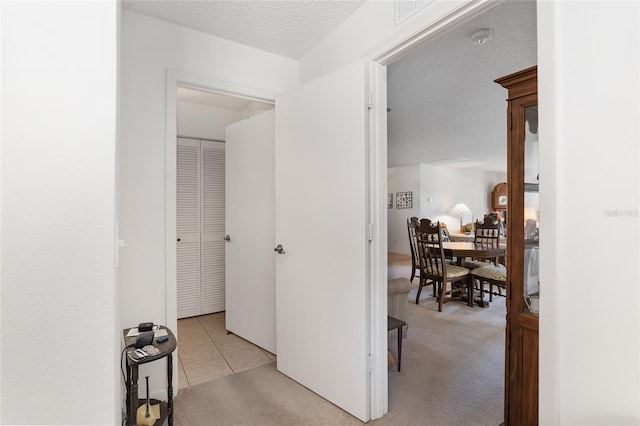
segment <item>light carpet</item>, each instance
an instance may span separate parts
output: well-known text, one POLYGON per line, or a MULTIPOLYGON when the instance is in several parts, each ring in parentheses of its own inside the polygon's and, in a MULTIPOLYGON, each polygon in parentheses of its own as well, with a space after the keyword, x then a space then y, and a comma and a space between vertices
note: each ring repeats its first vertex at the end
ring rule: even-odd
MULTIPOLYGON (((409 332, 403 343, 402 372, 397 372, 395 366, 389 367, 389 412, 384 417, 368 422, 372 425, 496 425, 502 424, 504 385, 505 300, 501 297, 496 298, 489 308, 469 307, 460 302, 452 301, 444 305, 443 312, 439 313, 431 290, 429 286, 422 291, 420 305, 415 304, 416 287, 410 291, 408 300, 409 332)), ((273 363, 180 390, 174 401, 175 425, 361 425, 360 421, 277 371, 273 363)), ((395 276, 407 276, 404 263, 395 263, 390 269, 395 276)), ((395 344, 391 349, 395 357, 395 344)))

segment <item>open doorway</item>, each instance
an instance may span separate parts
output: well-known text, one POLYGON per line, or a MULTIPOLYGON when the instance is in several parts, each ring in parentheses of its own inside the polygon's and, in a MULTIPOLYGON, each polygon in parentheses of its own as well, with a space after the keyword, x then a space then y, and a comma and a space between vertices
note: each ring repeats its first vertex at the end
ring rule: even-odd
POLYGON ((178 319, 225 311, 225 152, 226 128, 232 124, 273 108, 272 104, 257 101, 227 94, 186 87, 177 87, 177 94, 177 207, 176 211, 177 277, 177 299, 178 319))
MULTIPOLYGON (((467 225, 493 211, 491 192, 498 183, 506 182, 506 106, 504 90, 493 81, 497 78, 536 64, 536 1, 502 3, 436 37, 387 66, 387 158, 389 278, 411 276, 411 257, 406 220, 411 217, 426 218, 446 224, 450 234, 462 239, 470 237, 467 225), (467 214, 453 214, 452 208, 462 202, 470 208, 467 214), (399 196, 405 201, 407 192, 411 194, 411 204, 399 203, 399 196)), ((411 396, 420 395, 429 403, 429 418, 438 423, 438 407, 447 407, 450 401, 474 401, 469 404, 461 404, 460 419, 477 418, 490 425, 503 422, 504 381, 505 299, 498 297, 485 309, 452 302, 445 305, 443 312, 439 313, 430 287, 426 287, 416 305, 417 281, 416 277, 408 297, 408 334, 403 351, 402 374, 389 369, 389 409, 394 410, 411 396)), ((451 422, 451 410, 442 409, 442 416, 451 422)))
MULTIPOLYGON (((178 325, 178 300, 177 281, 178 276, 177 223, 177 179, 178 139, 203 141, 225 146, 225 128, 232 123, 239 123, 262 112, 273 108, 274 93, 172 70, 167 70, 166 92, 167 96, 166 123, 166 183, 165 187, 166 213, 166 269, 166 297, 167 327, 178 331, 177 336, 184 345, 185 335, 181 335, 178 325)), ((173 372, 174 388, 183 387, 187 382, 185 372, 179 363, 175 363, 173 372)), ((203 329, 207 326, 215 326, 215 321, 206 318, 207 325, 201 330, 200 336, 211 335, 203 329)), ((223 271, 218 270, 216 274, 224 276, 226 267, 226 260, 222 265, 218 264, 218 269, 222 266, 223 271)), ((226 326, 224 318, 221 324, 222 334, 226 336, 226 326)), ((271 356, 265 352, 265 357, 271 356)))

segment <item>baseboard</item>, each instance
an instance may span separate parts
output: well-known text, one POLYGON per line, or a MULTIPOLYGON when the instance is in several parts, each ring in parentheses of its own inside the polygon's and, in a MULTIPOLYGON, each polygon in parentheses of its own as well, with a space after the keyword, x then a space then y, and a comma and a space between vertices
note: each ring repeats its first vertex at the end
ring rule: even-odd
POLYGON ((400 255, 409 256, 410 258, 411 254, 410 252, 405 252, 390 250, 387 251, 389 252, 387 253, 392 254, 400 255))

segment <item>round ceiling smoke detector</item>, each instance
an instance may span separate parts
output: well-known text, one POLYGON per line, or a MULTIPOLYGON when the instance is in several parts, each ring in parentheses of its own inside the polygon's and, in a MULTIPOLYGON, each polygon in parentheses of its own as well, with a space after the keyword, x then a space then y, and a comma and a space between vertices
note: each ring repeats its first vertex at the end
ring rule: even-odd
POLYGON ((478 45, 482 45, 484 44, 492 38, 492 34, 493 34, 492 30, 487 28, 483 28, 485 29, 480 29, 478 30, 472 35, 471 40, 472 43, 478 45))

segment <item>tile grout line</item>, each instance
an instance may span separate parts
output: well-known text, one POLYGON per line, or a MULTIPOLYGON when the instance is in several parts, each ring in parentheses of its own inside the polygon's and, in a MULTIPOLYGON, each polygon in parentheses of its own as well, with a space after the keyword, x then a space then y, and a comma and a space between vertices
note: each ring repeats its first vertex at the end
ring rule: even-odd
POLYGON ((190 387, 191 385, 190 383, 185 369, 182 360, 178 353, 178 360, 181 368, 183 372, 184 377, 187 383, 187 387, 190 387))
MULTIPOLYGON (((237 374, 240 370, 237 371, 232 367, 224 353, 221 351, 214 338, 209 333, 202 321, 203 316, 194 318, 198 321, 193 322, 194 326, 200 330, 204 331, 208 339, 214 346, 226 364, 232 372, 231 374, 237 374), (195 326, 196 322, 198 326, 195 326)), ((227 338, 230 336, 235 336, 250 344, 249 346, 227 352, 227 355, 235 353, 246 349, 257 348, 269 363, 275 363, 276 361, 269 356, 264 349, 256 345, 241 338, 241 337, 227 331, 225 326, 226 335, 217 339, 219 341, 227 338)), ((192 386, 188 378, 184 362, 179 358, 180 363, 187 381, 188 387, 192 386)), ((214 358, 216 355, 192 361, 191 363, 200 361, 204 359, 214 358)), ((206 344, 210 342, 203 342, 199 344, 206 344)), ((264 364, 259 364, 254 367, 256 367, 264 364)), ((209 314, 213 316, 217 314, 209 314)), ((210 380, 216 380, 214 378, 210 380)))
POLYGON ((233 373, 231 374, 235 374, 236 372, 231 366, 226 358, 216 343, 212 338, 211 340, 214 345, 219 352, 222 357, 229 368, 230 368, 233 373))
MULTIPOLYGON (((207 336, 207 337, 214 346, 226 364, 232 372, 232 374, 236 374, 236 371, 232 368, 227 359, 222 352, 211 335, 209 333, 207 329, 203 326, 200 316, 196 319, 198 320, 198 324, 203 331, 204 331, 207 336)), ((231 333, 226 332, 229 334, 227 335, 234 335, 231 333)), ((185 371, 185 377, 186 375, 186 369, 185 371)), ((188 378, 187 376, 187 380, 188 382, 188 378)), ((190 384, 189 382, 189 386, 191 386, 190 384)))

